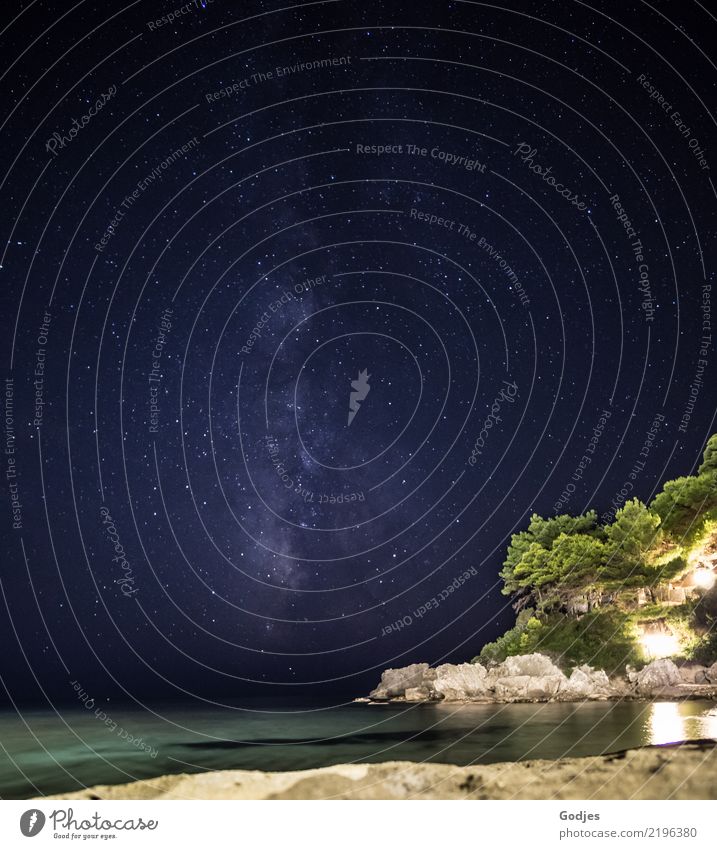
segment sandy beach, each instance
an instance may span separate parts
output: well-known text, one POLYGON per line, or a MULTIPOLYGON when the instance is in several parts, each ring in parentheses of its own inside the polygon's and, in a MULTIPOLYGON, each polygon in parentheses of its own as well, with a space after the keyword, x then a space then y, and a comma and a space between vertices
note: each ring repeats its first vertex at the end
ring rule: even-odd
POLYGON ((270 772, 230 770, 171 775, 126 784, 94 786, 81 791, 42 798, 103 800, 176 799, 266 799, 472 799, 479 800, 538 799, 717 799, 717 743, 711 739, 664 746, 649 746, 595 757, 540 760, 462 767, 445 764, 390 762, 379 764, 349 764, 317 769, 289 772, 270 772))

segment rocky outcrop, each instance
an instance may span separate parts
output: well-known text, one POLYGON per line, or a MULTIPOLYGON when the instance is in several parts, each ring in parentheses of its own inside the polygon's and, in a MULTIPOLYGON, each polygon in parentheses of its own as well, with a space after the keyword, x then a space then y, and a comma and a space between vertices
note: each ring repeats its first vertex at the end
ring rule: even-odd
POLYGON ((573 669, 570 677, 561 688, 558 694, 561 700, 570 701, 588 699, 607 699, 615 694, 615 688, 608 678, 607 674, 602 670, 596 670, 586 664, 573 669))
POLYGON ((385 670, 377 688, 370 693, 370 701, 403 700, 413 702, 444 700, 451 701, 499 702, 604 699, 612 694, 611 685, 605 673, 587 666, 576 667, 569 679, 546 655, 536 654, 509 657, 502 663, 488 670, 479 663, 443 664, 434 669, 425 664, 413 664, 403 668, 385 670))
POLYGON ((419 686, 421 687, 406 688, 404 697, 407 702, 423 702, 432 700, 435 696, 435 694, 429 687, 419 686))
POLYGON ((461 700, 468 699, 475 700, 490 697, 491 693, 488 683, 488 673, 484 666, 477 663, 466 663, 457 665, 449 664, 442 664, 435 669, 436 675, 433 685, 434 690, 438 697, 442 697, 448 700, 461 700))
POLYGON ((680 679, 683 684, 700 684, 709 683, 706 678, 706 668, 703 666, 695 664, 691 664, 678 667, 680 679))
POLYGON ((425 702, 429 701, 502 703, 523 702, 604 700, 608 699, 681 698, 717 698, 717 663, 707 668, 690 663, 678 668, 672 661, 665 659, 655 660, 639 671, 627 666, 625 678, 617 677, 611 680, 604 671, 584 665, 574 668, 568 678, 546 655, 535 653, 510 657, 500 664, 487 669, 479 663, 443 664, 435 668, 423 663, 385 671, 377 688, 371 692, 368 701, 390 701, 425 702))
POLYGON ((118 785, 101 785, 41 799, 90 800, 286 799, 304 800, 311 799, 461 799, 484 800, 511 799, 605 800, 618 799, 717 799, 717 749, 714 741, 695 741, 676 745, 647 747, 588 758, 565 758, 553 761, 539 760, 461 767, 445 764, 394 762, 374 764, 349 764, 296 772, 210 771, 192 775, 169 775, 118 785))
POLYGON ((662 690, 679 686, 683 683, 677 666, 671 661, 667 659, 660 659, 652 662, 634 675, 634 685, 638 693, 649 695, 662 690))
POLYGON ((378 687, 369 694, 371 699, 379 701, 394 698, 405 697, 406 690, 424 687, 426 683, 435 677, 435 670, 430 669, 428 663, 419 663, 396 669, 388 669, 383 672, 378 687))
POLYGON ((528 655, 509 657, 501 664, 490 670, 487 677, 489 687, 498 701, 546 701, 555 698, 562 687, 564 687, 568 680, 562 671, 546 656, 537 653, 528 655))

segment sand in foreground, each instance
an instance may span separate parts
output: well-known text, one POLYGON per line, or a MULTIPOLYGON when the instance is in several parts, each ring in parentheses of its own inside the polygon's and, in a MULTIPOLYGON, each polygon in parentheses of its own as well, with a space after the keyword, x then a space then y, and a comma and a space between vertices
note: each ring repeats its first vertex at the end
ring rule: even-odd
POLYGON ((77 792, 45 797, 51 799, 91 799, 114 800, 151 799, 476 799, 717 799, 717 743, 711 739, 664 746, 643 747, 613 754, 586 758, 566 758, 555 761, 540 760, 466 767, 438 764, 402 762, 375 764, 353 764, 293 772, 225 771, 171 775, 119 785, 100 785, 77 792))

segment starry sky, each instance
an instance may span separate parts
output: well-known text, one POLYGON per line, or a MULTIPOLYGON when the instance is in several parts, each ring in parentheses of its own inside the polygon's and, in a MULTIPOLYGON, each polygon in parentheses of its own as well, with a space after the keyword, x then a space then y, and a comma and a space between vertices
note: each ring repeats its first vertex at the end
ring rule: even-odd
POLYGON ((468 660, 514 622, 497 576, 507 543, 531 516, 595 509, 608 519, 625 496, 649 500, 664 479, 692 471, 711 432, 717 405, 711 311, 716 229, 715 16, 700 4, 544 2, 269 2, 9 2, 2 26, 2 308, 5 394, 0 625, 2 697, 6 702, 72 700, 71 678, 102 696, 207 699, 250 696, 336 698, 366 693, 386 666, 468 660))

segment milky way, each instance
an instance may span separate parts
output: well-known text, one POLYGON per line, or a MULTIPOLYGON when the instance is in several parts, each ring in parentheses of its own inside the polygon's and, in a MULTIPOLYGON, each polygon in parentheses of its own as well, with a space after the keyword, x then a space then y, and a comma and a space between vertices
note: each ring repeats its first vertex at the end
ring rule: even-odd
POLYGON ((319 696, 363 693, 384 667, 469 659, 514 621, 497 576, 511 533, 524 527, 531 513, 596 511, 608 518, 627 497, 648 501, 664 479, 691 471, 715 423, 711 299, 715 252, 715 74, 709 54, 717 33, 713 14, 695 2, 659 11, 646 4, 419 2, 207 3, 53 4, 5 9, 2 170, 5 403, 3 526, 3 680, 10 699, 70 699, 78 668, 88 691, 140 699, 157 695, 215 698, 301 693, 319 696))

